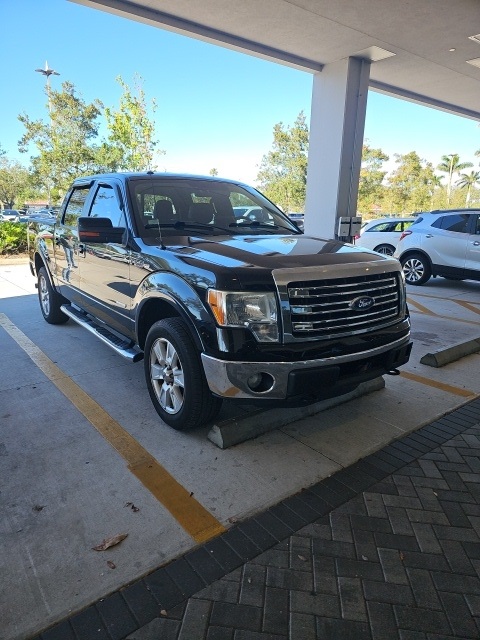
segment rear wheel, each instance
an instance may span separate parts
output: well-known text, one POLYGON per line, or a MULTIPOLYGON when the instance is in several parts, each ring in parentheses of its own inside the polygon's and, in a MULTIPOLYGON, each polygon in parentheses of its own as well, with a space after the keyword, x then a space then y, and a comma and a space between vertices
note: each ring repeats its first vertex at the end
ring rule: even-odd
POLYGON ((196 428, 214 419, 221 407, 222 401, 210 392, 195 345, 183 321, 179 318, 168 318, 157 322, 151 327, 146 340, 144 361, 146 382, 151 399, 157 412, 165 423, 177 430, 184 430, 196 428))
POLYGON ((428 281, 431 275, 431 268, 427 258, 420 254, 412 254, 401 260, 401 262, 406 282, 413 285, 422 285, 428 281))
POLYGON ((65 303, 66 301, 52 286, 45 267, 41 267, 38 272, 38 295, 42 314, 45 320, 51 324, 64 324, 69 320, 68 316, 61 311, 61 305, 65 303))
POLYGON ((393 256, 395 249, 396 248, 391 245, 387 244, 382 244, 375 247, 374 251, 375 251, 382 254, 390 256, 393 256))

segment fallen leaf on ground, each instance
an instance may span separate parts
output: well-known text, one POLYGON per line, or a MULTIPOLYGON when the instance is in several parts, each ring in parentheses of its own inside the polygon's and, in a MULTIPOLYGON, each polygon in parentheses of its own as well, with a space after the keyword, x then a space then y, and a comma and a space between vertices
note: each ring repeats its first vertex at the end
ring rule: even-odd
POLYGON ((161 617, 162 616, 166 616, 168 615, 166 610, 162 609, 160 612, 161 617))
POLYGON ((114 562, 109 560, 108 562, 107 560, 107 564, 110 569, 115 569, 116 567, 115 563, 114 562))
POLYGON ((100 544, 93 547, 92 549, 98 551, 102 551, 107 549, 118 544, 125 539, 129 535, 125 533, 126 534, 118 534, 109 538, 105 538, 100 544))
POLYGON ((306 561, 306 558, 304 556, 300 555, 298 555, 298 558, 303 561, 306 561))

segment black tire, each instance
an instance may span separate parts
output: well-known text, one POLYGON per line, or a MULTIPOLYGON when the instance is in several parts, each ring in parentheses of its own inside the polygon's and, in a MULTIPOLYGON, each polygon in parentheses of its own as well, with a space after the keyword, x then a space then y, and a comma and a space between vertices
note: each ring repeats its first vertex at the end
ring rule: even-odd
POLYGON ((61 305, 66 302, 65 298, 58 293, 52 286, 45 267, 41 267, 38 272, 38 294, 41 312, 45 320, 51 324, 64 324, 69 320, 68 316, 61 311, 61 305))
POLYGON ((393 256, 395 249, 396 248, 391 245, 387 244, 381 244, 374 248, 374 252, 375 251, 384 255, 393 256))
POLYGON ((432 273, 430 263, 426 257, 419 253, 414 253, 402 258, 401 262, 406 282, 409 284, 417 286, 425 284, 430 278, 432 273))
POLYGON ((207 383, 196 347, 184 322, 179 318, 168 318, 156 322, 151 328, 147 336, 144 353, 144 364, 147 387, 154 407, 164 422, 176 430, 186 430, 196 428, 214 419, 221 407, 222 401, 211 393, 207 383))

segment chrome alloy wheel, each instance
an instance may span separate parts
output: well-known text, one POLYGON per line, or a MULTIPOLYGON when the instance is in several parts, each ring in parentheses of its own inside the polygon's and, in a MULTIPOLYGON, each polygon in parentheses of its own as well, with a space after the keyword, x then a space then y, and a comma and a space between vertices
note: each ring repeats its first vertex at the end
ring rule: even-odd
POLYGON ((386 245, 382 245, 377 248, 379 249, 375 249, 376 252, 382 254, 382 255, 393 256, 394 252, 394 251, 391 246, 386 245))
POLYGON ((423 262, 416 257, 412 257, 407 259, 403 264, 403 271, 405 276, 405 280, 410 283, 415 283, 422 279, 425 275, 425 266, 423 262))
POLYGON ((159 403, 165 412, 171 414, 177 414, 181 409, 184 402, 184 374, 182 364, 176 350, 171 342, 164 338, 155 341, 150 352, 150 374, 153 388, 159 403))
POLYGON ((50 312, 51 301, 50 300, 50 295, 47 281, 44 275, 40 273, 38 282, 39 292, 39 298, 40 302, 44 315, 48 316, 50 312))

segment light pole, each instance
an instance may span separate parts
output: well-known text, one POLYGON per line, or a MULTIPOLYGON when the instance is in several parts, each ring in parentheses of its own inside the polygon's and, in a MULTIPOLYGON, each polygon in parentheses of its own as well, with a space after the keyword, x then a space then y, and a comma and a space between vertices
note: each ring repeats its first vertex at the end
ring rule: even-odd
MULTIPOLYGON (((44 70, 40 68, 35 70, 45 76, 46 80, 46 88, 48 99, 48 105, 50 124, 50 134, 52 134, 52 123, 51 106, 50 83, 50 76, 55 75, 59 76, 60 74, 56 71, 48 67, 48 61, 46 61, 44 70)), ((51 194, 50 177, 47 180, 48 207, 50 210, 51 202, 51 194)))
POLYGON ((46 87, 48 99, 48 104, 50 119, 51 123, 51 109, 50 86, 50 75, 60 75, 58 72, 48 67, 48 61, 46 61, 44 70, 40 68, 35 70, 35 71, 40 73, 46 77, 46 87))

